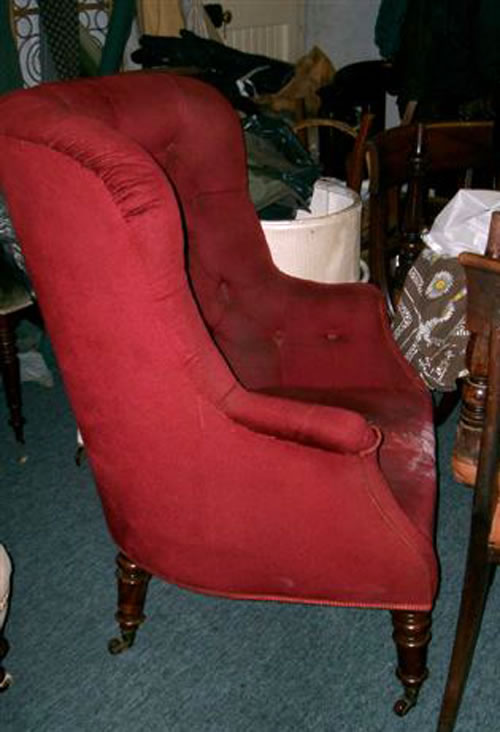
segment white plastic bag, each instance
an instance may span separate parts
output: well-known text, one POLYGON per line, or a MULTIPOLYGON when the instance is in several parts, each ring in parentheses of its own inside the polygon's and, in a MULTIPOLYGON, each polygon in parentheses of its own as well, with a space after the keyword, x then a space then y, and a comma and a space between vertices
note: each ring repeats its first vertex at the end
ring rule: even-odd
POLYGON ((437 216, 431 228, 422 238, 427 246, 443 257, 457 257, 460 253, 465 251, 483 255, 486 247, 491 215, 493 211, 500 210, 500 191, 487 190, 461 189, 449 202, 437 216))
POLYGON ((47 366, 41 353, 34 349, 19 352, 18 356, 20 367, 20 378, 22 382, 36 382, 48 388, 52 388, 54 385, 53 375, 47 366))

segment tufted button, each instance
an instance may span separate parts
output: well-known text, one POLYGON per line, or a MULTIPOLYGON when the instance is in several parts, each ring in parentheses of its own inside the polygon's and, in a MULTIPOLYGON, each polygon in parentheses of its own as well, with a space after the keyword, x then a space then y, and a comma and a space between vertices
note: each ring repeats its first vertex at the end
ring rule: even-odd
POLYGON ((325 336, 326 340, 331 341, 336 341, 340 338, 339 334, 338 334, 334 332, 327 332, 325 336))
POLYGON ((218 287, 218 299, 222 302, 227 304, 231 301, 229 284, 225 280, 221 280, 218 287))
POLYGON ((273 339, 275 343, 279 346, 281 346, 284 341, 285 337, 284 331, 280 330, 276 330, 274 334, 273 335, 273 339))

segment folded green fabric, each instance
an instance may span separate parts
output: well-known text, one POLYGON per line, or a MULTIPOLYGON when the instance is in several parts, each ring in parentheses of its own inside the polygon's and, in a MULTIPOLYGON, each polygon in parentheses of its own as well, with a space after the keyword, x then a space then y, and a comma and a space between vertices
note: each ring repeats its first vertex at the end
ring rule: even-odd
POLYGON ((92 76, 97 76, 99 71, 102 55, 102 47, 98 41, 87 28, 80 23, 79 27, 80 47, 80 74, 87 77, 92 76))

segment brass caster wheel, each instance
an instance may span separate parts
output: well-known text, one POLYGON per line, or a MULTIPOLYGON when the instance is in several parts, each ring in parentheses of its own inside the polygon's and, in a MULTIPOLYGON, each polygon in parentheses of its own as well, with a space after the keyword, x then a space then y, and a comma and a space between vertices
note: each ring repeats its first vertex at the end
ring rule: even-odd
POLYGON ((410 710, 410 709, 416 705, 418 694, 418 690, 414 689, 406 689, 405 692, 404 697, 398 700, 395 704, 393 708, 394 711, 397 716, 402 717, 406 715, 410 710))
POLYGON ((4 672, 3 676, 0 680, 0 693, 2 693, 6 691, 10 686, 13 682, 13 678, 12 677, 8 672, 4 672))
POLYGON ((108 644, 108 651, 113 655, 117 655, 129 649, 133 644, 135 637, 135 631, 124 631, 120 638, 116 637, 110 640, 108 644))
POLYGON ((85 460, 86 457, 85 448, 83 445, 79 445, 76 450, 74 460, 75 460, 75 464, 79 467, 82 465, 85 460))

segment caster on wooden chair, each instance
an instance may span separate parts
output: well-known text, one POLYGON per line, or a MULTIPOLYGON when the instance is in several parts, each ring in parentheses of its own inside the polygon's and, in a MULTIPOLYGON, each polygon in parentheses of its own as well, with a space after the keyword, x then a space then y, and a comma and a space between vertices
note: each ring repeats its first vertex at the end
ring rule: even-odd
MULTIPOLYGON (((11 675, 6 671, 2 665, 0 665, 0 693, 5 692, 12 683, 13 680, 11 675)), ((7 653, 9 648, 7 640, 2 636, 0 639, 0 662, 7 653)))
POLYGON ((108 642, 108 649, 111 654, 118 655, 133 646, 137 630, 146 618, 143 611, 147 588, 151 575, 139 567, 124 554, 120 553, 117 558, 118 602, 118 610, 115 616, 120 626, 120 637, 115 637, 108 642))
POLYGON ((111 639, 108 643, 108 651, 113 655, 117 655, 122 653, 127 650, 133 645, 135 638, 135 630, 131 631, 123 631, 120 637, 115 637, 111 639))
POLYGON ((0 672, 0 693, 5 692, 13 682, 13 678, 9 673, 2 669, 0 672))
POLYGON ((74 461, 75 459, 75 464, 79 467, 82 465, 85 460, 86 457, 85 448, 83 445, 79 445, 76 449, 75 454, 74 461))
POLYGON ((416 705, 418 697, 419 689, 405 689, 404 696, 396 701, 393 708, 394 712, 397 716, 402 717, 406 715, 410 710, 410 709, 416 705))
POLYGON ((397 716, 403 717, 416 705, 420 689, 429 674, 426 665, 427 650, 431 635, 431 611, 422 612, 406 611, 392 611, 394 630, 393 636, 398 650, 398 666, 396 670, 396 676, 402 682, 404 691, 403 696, 395 703, 393 710, 397 716))

